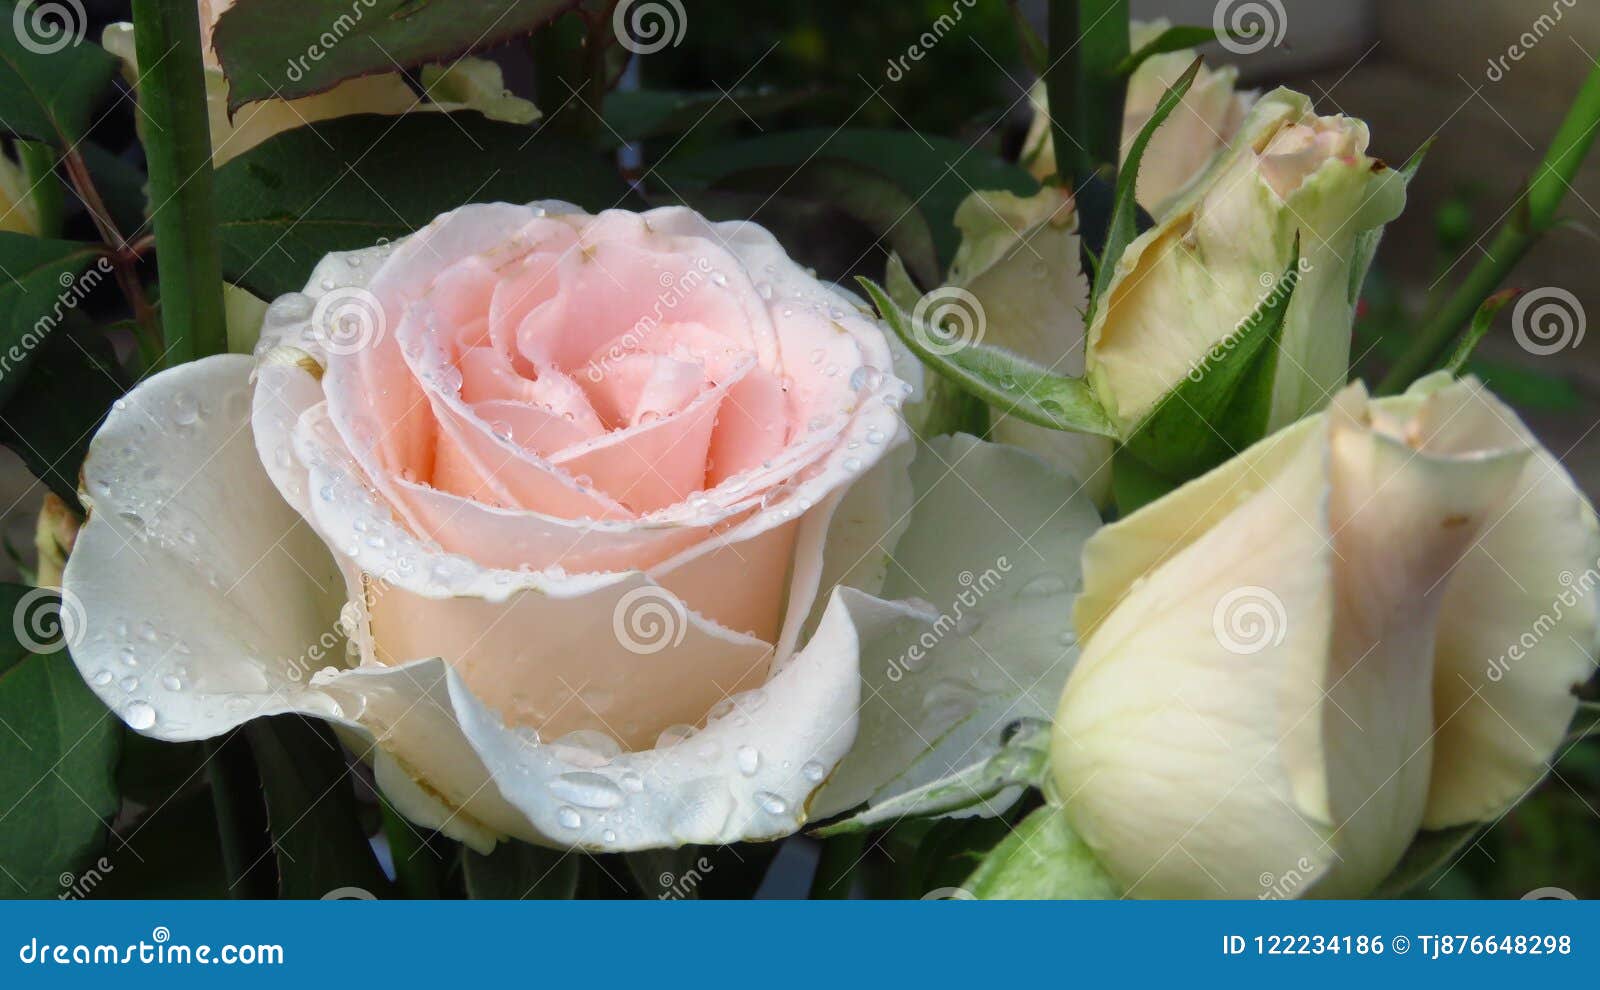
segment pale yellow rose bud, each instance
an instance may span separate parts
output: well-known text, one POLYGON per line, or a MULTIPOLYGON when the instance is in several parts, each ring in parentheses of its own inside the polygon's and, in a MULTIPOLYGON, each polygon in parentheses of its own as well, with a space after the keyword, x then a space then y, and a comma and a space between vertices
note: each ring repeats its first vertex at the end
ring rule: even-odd
MULTIPOLYGON (((1214 68, 1202 67, 1179 107, 1155 133, 1145 154, 1136 189, 1137 202, 1159 218, 1161 206, 1204 170, 1207 164, 1236 134, 1257 94, 1236 89, 1237 71, 1232 65, 1214 68)), ((1129 77, 1122 127, 1121 149, 1124 156, 1168 88, 1182 76, 1197 55, 1193 49, 1151 56, 1129 77)), ((1041 81, 1030 93, 1035 115, 1026 138, 1023 157, 1031 172, 1042 180, 1058 170, 1050 130, 1047 98, 1041 81)), ((1136 51, 1151 42, 1172 25, 1163 19, 1132 24, 1129 45, 1136 51)))
POLYGON ((1281 88, 1258 101, 1232 145, 1174 202, 1158 225, 1137 237, 1121 255, 1089 331, 1087 369, 1102 402, 1124 436, 1129 435, 1186 379, 1200 380, 1239 335, 1252 314, 1273 296, 1299 245, 1299 271, 1282 329, 1273 378, 1269 431, 1321 407, 1347 379, 1356 293, 1369 256, 1364 238, 1400 213, 1406 196, 1403 176, 1366 154, 1368 132, 1364 122, 1342 116, 1318 117, 1306 96, 1281 88))
POLYGON ((1052 778, 1071 823, 1131 897, 1353 896, 1370 892, 1393 869, 1419 829, 1437 829, 1494 819, 1542 777, 1577 708, 1574 688, 1590 675, 1600 609, 1600 543, 1594 511, 1559 462, 1481 384, 1435 376, 1401 397, 1371 401, 1359 384, 1342 391, 1328 411, 1273 435, 1224 465, 1097 533, 1084 548, 1084 590, 1074 608, 1083 653, 1061 697, 1052 746, 1052 778))

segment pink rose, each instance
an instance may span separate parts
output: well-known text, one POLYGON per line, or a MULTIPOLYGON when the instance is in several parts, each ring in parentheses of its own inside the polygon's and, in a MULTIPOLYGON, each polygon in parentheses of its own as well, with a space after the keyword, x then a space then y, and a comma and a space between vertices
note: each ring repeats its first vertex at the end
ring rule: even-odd
POLYGON ((94 511, 69 562, 65 585, 86 609, 86 632, 74 655, 87 680, 134 729, 168 740, 210 737, 256 715, 297 710, 329 719, 370 750, 380 786, 407 816, 483 847, 502 836, 612 850, 786 835, 805 820, 807 801, 852 744, 860 692, 856 628, 844 603, 826 595, 845 572, 882 569, 881 543, 908 496, 898 407, 912 387, 894 375, 886 334, 855 300, 801 270, 763 229, 747 223, 711 223, 684 208, 589 215, 565 204, 464 206, 397 244, 324 258, 306 288, 271 305, 255 359, 224 355, 173 369, 146 382, 108 419, 85 467, 85 494, 94 511), (876 464, 898 471, 898 482, 855 484, 876 464))

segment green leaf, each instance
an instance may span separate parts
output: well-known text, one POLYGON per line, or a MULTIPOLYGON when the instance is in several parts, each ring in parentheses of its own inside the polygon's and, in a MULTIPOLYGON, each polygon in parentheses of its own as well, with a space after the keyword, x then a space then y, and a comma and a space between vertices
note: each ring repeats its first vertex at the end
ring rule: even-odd
POLYGON ((1298 236, 1290 263, 1263 300, 1236 330, 1213 345, 1200 362, 1161 400, 1124 443, 1125 450, 1173 487, 1223 462, 1265 435, 1270 413, 1273 385, 1283 324, 1301 275, 1298 236))
POLYGON ((594 154, 542 138, 531 140, 526 129, 468 112, 415 114, 400 118, 372 115, 346 117, 284 132, 230 161, 215 174, 225 279, 267 300, 303 288, 315 264, 328 252, 358 249, 409 234, 445 212, 469 202, 527 202, 538 199, 564 199, 593 211, 636 203, 620 177, 594 154))
POLYGON ((1136 200, 1137 175, 1145 152, 1153 135, 1180 103, 1194 81, 1203 62, 1197 57, 1185 73, 1166 91, 1149 119, 1129 148, 1117 177, 1114 201, 1103 249, 1100 253, 1101 263, 1097 271, 1085 320, 1085 326, 1092 326, 1097 309, 1108 290, 1119 261, 1128 245, 1138 236, 1138 206, 1136 200))
POLYGON ((427 62, 446 61, 474 51, 491 48, 528 33, 578 5, 577 0, 448 0, 300 0, 288 17, 281 0, 238 0, 218 18, 212 41, 229 83, 229 113, 248 103, 271 98, 290 99, 325 91, 345 79, 417 66, 427 62))
POLYGON ((901 259, 914 276, 928 285, 938 282, 941 268, 931 228, 913 196, 881 172, 844 159, 817 158, 797 166, 764 166, 721 177, 711 191, 751 194, 759 204, 749 218, 762 223, 768 210, 794 200, 814 202, 842 213, 865 228, 901 259))
POLYGON ((947 776, 877 802, 857 814, 815 830, 812 834, 819 838, 862 832, 886 823, 912 817, 941 815, 978 805, 1014 786, 1040 787, 1047 767, 1050 726, 1042 721, 1021 725, 994 755, 947 776))
POLYGON ((389 884, 361 827, 349 768, 338 741, 326 724, 295 716, 254 719, 244 727, 260 773, 278 867, 280 897, 298 899, 319 899, 340 888, 358 888, 379 897, 389 893, 389 884))
POLYGON ((975 897, 983 900, 1050 899, 1115 899, 1121 892, 1088 847, 1066 821, 1064 812, 1058 806, 1046 805, 1034 811, 988 854, 962 887, 975 897))
POLYGON ((1487 298, 1476 313, 1470 326, 1464 334, 1455 351, 1446 362, 1444 368, 1453 375, 1459 375, 1479 343, 1491 328, 1494 319, 1500 310, 1513 299, 1522 294, 1523 290, 1517 287, 1500 291, 1487 298))
MULTIPOLYGON (((208 789, 200 787, 161 800, 124 828, 138 856, 112 852, 105 857, 111 870, 101 871, 104 880, 82 896, 94 899, 228 899, 231 895, 219 838, 220 827, 208 789)), ((143 738, 129 732, 124 738, 130 743, 143 738)), ((87 887, 88 876, 77 887, 87 887)), ((204 781, 203 770, 195 778, 204 781)))
MULTIPOLYGON (((66 148, 81 139, 116 70, 117 60, 97 44, 80 40, 69 43, 62 20, 36 17, 41 8, 19 10, 16 0, 5 4, 4 29, 0 31, 0 129, 20 137, 35 138, 66 148), (45 33, 52 27, 60 30, 53 34, 45 33)), ((80 9, 76 20, 68 17, 78 31, 84 28, 80 9)))
POLYGON ((1258 25, 1253 26, 1253 30, 1219 32, 1211 27, 1178 25, 1166 28, 1151 41, 1129 55, 1118 64, 1117 71, 1124 76, 1131 76, 1145 61, 1154 56, 1183 50, 1214 42, 1226 40, 1249 42, 1264 28, 1258 25))
POLYGON ((1440 830, 1420 832, 1403 855, 1399 863, 1373 894, 1376 899, 1391 899, 1401 897, 1454 865, 1463 849, 1486 827, 1484 823, 1472 823, 1440 830))
POLYGON ((604 119, 611 132, 602 137, 630 142, 719 126, 772 114, 803 104, 817 95, 815 91, 803 89, 784 90, 761 87, 747 90, 689 92, 662 90, 617 91, 608 95, 604 109, 604 119))
POLYGON ((581 859, 578 854, 548 849, 513 840, 499 843, 487 857, 464 847, 462 860, 468 896, 474 899, 498 900, 553 899, 570 899, 575 896, 581 859))
POLYGON ((77 872, 102 846, 108 822, 120 803, 114 775, 123 725, 84 684, 61 642, 82 629, 81 606, 64 603, 54 590, 0 584, 0 611, 12 621, 0 624, 0 744, 6 757, 0 760, 0 896, 51 897, 62 892, 61 876, 77 872))
POLYGON ((1564 745, 1569 746, 1585 739, 1600 735, 1600 702, 1580 702, 1567 736, 1564 745))
POLYGON ((112 220, 120 231, 129 232, 144 229, 146 221, 146 190, 147 177, 139 167, 125 158, 118 156, 91 142, 84 142, 79 148, 94 184, 100 195, 112 220))
POLYGON ((1052 374, 1037 364, 998 348, 972 343, 963 345, 901 310, 872 280, 861 278, 860 282, 889 326, 919 359, 950 381, 1004 413, 1043 427, 1115 437, 1115 430, 1086 380, 1052 374))
POLYGON ((1039 185, 1025 170, 965 142, 913 132, 863 129, 810 129, 765 135, 700 151, 671 155, 658 164, 654 173, 669 190, 686 194, 692 189, 709 187, 725 176, 758 168, 780 167, 796 171, 813 158, 844 160, 889 177, 916 202, 932 233, 941 264, 948 265, 961 241, 953 220, 957 208, 973 189, 1002 190, 1030 196, 1039 185))
POLYGON ((16 452, 30 471, 71 507, 81 512, 77 494, 79 474, 92 437, 112 405, 127 389, 126 379, 105 336, 80 324, 51 334, 40 347, 27 372, 0 412, 0 443, 16 452))
POLYGON ((83 274, 103 251, 99 245, 57 240, 45 240, 9 232, 0 232, 0 405, 5 404, 21 385, 26 369, 37 355, 43 342, 58 328, 93 287, 111 278, 110 260, 102 260, 88 276, 83 274))

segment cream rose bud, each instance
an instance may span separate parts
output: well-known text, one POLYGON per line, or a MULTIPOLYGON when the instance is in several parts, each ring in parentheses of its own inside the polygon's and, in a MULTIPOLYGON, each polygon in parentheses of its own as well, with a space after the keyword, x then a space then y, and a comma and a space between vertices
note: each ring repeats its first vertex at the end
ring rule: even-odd
MULTIPOLYGON (((233 4, 234 0, 197 0, 205 65, 206 100, 215 165, 220 166, 278 133, 325 120, 362 113, 397 115, 417 111, 476 110, 494 119, 527 124, 541 116, 535 105, 512 95, 504 86, 501 68, 489 59, 462 58, 445 67, 429 66, 422 68, 422 79, 432 102, 422 102, 399 71, 347 79, 327 91, 291 100, 270 99, 251 103, 230 114, 228 110, 228 85, 211 39, 218 20, 233 4)), ((139 71, 132 23, 121 22, 108 25, 101 38, 102 46, 122 61, 129 86, 137 86, 139 71)))
MULTIPOLYGON (((1011 350, 1058 375, 1082 376, 1085 363, 1084 317, 1090 289, 1083 271, 1077 212, 1070 192, 1047 185, 1028 198, 1001 191, 973 191, 958 208, 954 219, 963 239, 950 268, 947 287, 932 292, 918 306, 931 317, 950 310, 955 321, 965 321, 966 339, 1011 350)), ((1099 505, 1110 499, 1112 441, 1105 438, 1049 429, 996 413, 990 430, 993 440, 1027 449, 1069 475, 1099 505)))
POLYGON ((1135 239, 1115 262, 1114 273, 1088 332, 1087 372, 1108 412, 1124 436, 1129 435, 1186 379, 1202 376, 1278 286, 1299 242, 1299 275, 1282 329, 1272 385, 1269 431, 1321 407, 1347 380, 1356 294, 1369 257, 1366 237, 1399 214, 1406 198, 1403 176, 1366 154, 1369 132, 1361 121, 1341 116, 1317 116, 1306 96, 1280 88, 1257 102, 1231 146, 1167 211, 1158 224, 1135 239))
MULTIPOLYGON (((1158 217, 1163 205, 1195 178, 1238 131, 1256 95, 1253 91, 1236 91, 1237 70, 1234 66, 1202 67, 1180 105, 1152 137, 1141 166, 1136 192, 1137 203, 1158 217)), ((1197 55, 1193 49, 1155 55, 1145 60, 1129 78, 1122 125, 1121 149, 1124 156, 1153 114, 1164 93, 1182 76, 1197 55)), ((1057 171, 1045 89, 1041 80, 1030 92, 1035 114, 1024 144, 1023 157, 1033 175, 1043 180, 1057 171)), ((1156 39, 1172 25, 1166 19, 1132 23, 1129 45, 1135 52, 1156 39)))
POLYGON ((1060 700, 1051 753, 1054 783, 1072 824, 1132 897, 1352 896, 1369 892, 1392 870, 1417 832, 1494 819, 1542 777, 1576 710, 1575 688, 1591 676, 1599 612, 1591 590, 1600 549, 1595 513, 1560 463, 1479 383, 1436 376, 1402 397, 1371 401, 1359 384, 1340 393, 1326 413, 1305 419, 1091 537, 1084 550, 1085 587, 1073 612, 1083 649, 1060 700), (1293 877, 1292 891, 1271 879, 1293 877))
POLYGON ((168 740, 207 738, 257 715, 299 711, 331 720, 375 767, 378 784, 405 815, 483 848, 500 836, 611 851, 787 835, 856 736, 860 695, 857 620, 834 583, 881 584, 890 538, 909 514, 908 439, 897 409, 909 386, 893 373, 886 332, 850 297, 813 279, 756 225, 710 222, 683 208, 590 215, 565 204, 464 206, 396 244, 324 258, 302 293, 278 299, 267 313, 255 359, 228 354, 177 367, 141 384, 109 417, 84 466, 84 499, 92 511, 66 567, 65 588, 85 606, 84 638, 72 653, 89 685, 135 730, 168 740))

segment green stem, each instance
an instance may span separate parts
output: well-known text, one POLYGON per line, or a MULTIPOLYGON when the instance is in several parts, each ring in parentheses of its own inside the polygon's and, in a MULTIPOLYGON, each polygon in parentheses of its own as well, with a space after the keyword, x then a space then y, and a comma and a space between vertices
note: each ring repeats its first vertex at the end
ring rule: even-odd
POLYGON ((267 854, 265 812, 261 799, 258 776, 247 742, 235 733, 204 742, 206 772, 216 818, 229 896, 235 899, 253 899, 272 896, 270 867, 275 865, 267 854))
POLYGON ((161 308, 170 365, 226 352, 226 335, 205 84, 197 8, 193 0, 133 0, 133 12, 138 63, 147 68, 140 86, 140 102, 150 124, 146 145, 153 226, 156 238, 161 308))
POLYGON ((434 900, 443 897, 445 865, 438 852, 434 850, 414 826, 403 818, 385 801, 382 805, 382 825, 394 864, 396 884, 406 898, 416 900, 434 900))
POLYGON ((1115 170, 1120 160, 1122 130, 1128 77, 1119 69, 1130 53, 1130 44, 1128 0, 1081 0, 1080 22, 1082 59, 1082 111, 1083 140, 1092 164, 1096 168, 1108 165, 1115 170))
POLYGON ((61 233, 64 205, 63 188, 54 173, 56 158, 55 149, 48 144, 30 141, 18 141, 17 146, 18 156, 31 197, 37 209, 39 221, 39 236, 46 238, 58 238, 61 233))
POLYGON ((1079 96, 1081 73, 1078 17, 1080 0, 1049 0, 1048 24, 1049 63, 1044 73, 1058 183, 1073 189, 1092 169, 1087 150, 1078 140, 1084 131, 1079 96))
POLYGON ((1416 338, 1379 385, 1378 394, 1396 394, 1438 364, 1460 332, 1531 247, 1555 222, 1555 212, 1564 198, 1574 176, 1594 142, 1600 122, 1600 63, 1594 64, 1540 165, 1527 183, 1524 199, 1510 219, 1498 230, 1485 253, 1466 278, 1417 333, 1416 338))
POLYGON ((1120 154, 1122 120, 1128 79, 1118 68, 1130 53, 1128 0, 1051 0, 1049 10, 1049 63, 1045 77, 1059 181, 1074 187, 1102 166, 1116 167, 1120 154))
POLYGON ((867 833, 861 832, 837 836, 824 841, 810 891, 811 900, 846 899, 850 896, 855 869, 862 861, 866 847, 867 833))

